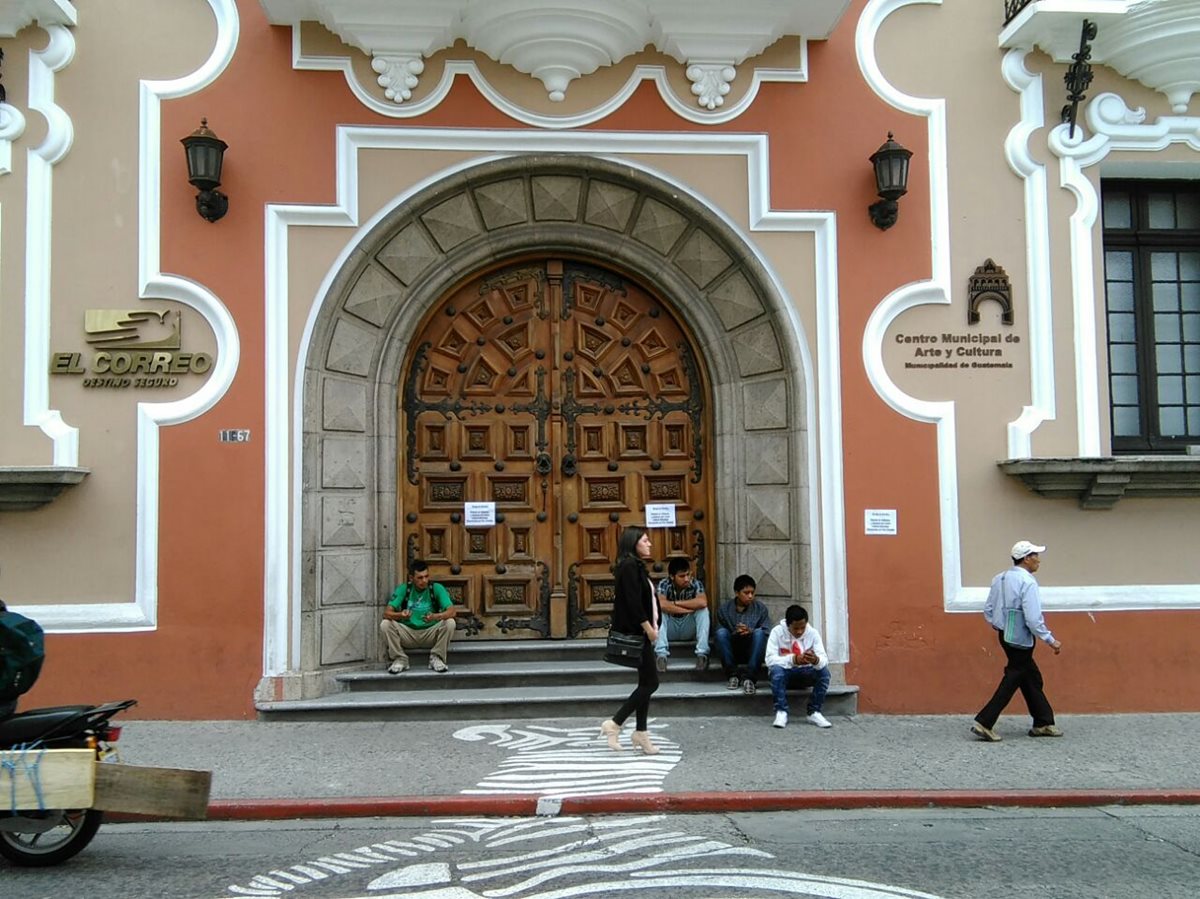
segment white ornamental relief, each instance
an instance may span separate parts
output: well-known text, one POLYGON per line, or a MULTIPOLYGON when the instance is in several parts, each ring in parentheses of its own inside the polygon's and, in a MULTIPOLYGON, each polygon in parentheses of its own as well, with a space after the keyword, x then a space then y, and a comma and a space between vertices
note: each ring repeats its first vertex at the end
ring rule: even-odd
POLYGON ((724 97, 730 92, 730 84, 736 76, 736 69, 731 65, 720 63, 691 63, 686 70, 687 77, 692 83, 691 91, 697 98, 698 105, 713 111, 724 104, 724 97))
POLYGON ((410 99, 419 81, 419 76, 423 73, 425 66, 423 59, 419 56, 404 56, 379 54, 372 59, 372 69, 379 75, 377 82, 384 90, 385 97, 397 103, 401 103, 410 99))

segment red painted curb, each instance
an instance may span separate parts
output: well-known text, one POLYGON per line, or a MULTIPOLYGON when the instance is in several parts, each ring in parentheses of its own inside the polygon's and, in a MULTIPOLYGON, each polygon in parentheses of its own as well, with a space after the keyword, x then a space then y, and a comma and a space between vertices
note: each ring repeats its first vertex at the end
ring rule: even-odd
MULTIPOLYGON (((1200 789, 1053 789, 1049 790, 919 790, 703 792, 646 794, 624 794, 553 799, 526 794, 503 796, 450 796, 226 800, 214 800, 208 806, 208 820, 242 821, 358 817, 529 817, 541 814, 596 815, 631 813, 700 813, 881 808, 1056 807, 1088 807, 1110 805, 1200 805, 1200 789)), ((109 820, 156 820, 139 816, 109 815, 109 820)))

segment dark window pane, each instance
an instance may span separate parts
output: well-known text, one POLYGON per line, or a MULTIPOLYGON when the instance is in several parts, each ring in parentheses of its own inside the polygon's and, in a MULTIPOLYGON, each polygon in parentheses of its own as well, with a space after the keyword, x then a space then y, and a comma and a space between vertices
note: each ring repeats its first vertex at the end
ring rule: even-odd
POLYGON ((1164 374, 1177 374, 1182 372, 1182 354, 1178 345, 1158 345, 1155 351, 1155 359, 1158 372, 1164 374))
POLYGON ((1200 406, 1200 375, 1189 375, 1186 379, 1186 400, 1188 404, 1200 406))
POLYGON ((1188 436, 1193 437, 1200 437, 1200 407, 1194 407, 1189 409, 1187 413, 1188 425, 1188 436))
POLYGON ((1135 316, 1131 313, 1117 313, 1108 315, 1109 329, 1109 340, 1115 342, 1133 342, 1135 338, 1135 316))
POLYGON ((1134 308, 1134 292, 1132 283, 1123 281, 1111 281, 1107 283, 1106 291, 1107 305, 1109 310, 1113 312, 1132 312, 1134 308))
POLYGON ((1149 219, 1148 227, 1152 229, 1174 229, 1176 225, 1174 194, 1170 193, 1154 193, 1149 195, 1148 200, 1149 219))
POLYGON ((1178 281, 1178 254, 1173 252, 1152 252, 1151 257, 1151 276, 1154 281, 1178 281))
POLYGON ((1200 283, 1189 282, 1181 285, 1181 292, 1182 308, 1187 312, 1196 312, 1200 313, 1200 283))
POLYGON ((1119 406, 1136 406, 1138 402, 1138 379, 1134 376, 1123 376, 1112 376, 1112 402, 1119 406))
POLYGON ((1177 437, 1186 435, 1185 421, 1182 407, 1164 407, 1159 409, 1159 433, 1165 437, 1177 437))
POLYGON ((1165 312, 1178 311, 1180 307, 1179 285, 1173 281, 1169 282, 1155 282, 1152 286, 1153 306, 1154 312, 1165 312))
POLYGON ((1110 347, 1110 363, 1111 371, 1115 374, 1136 374, 1137 368, 1136 347, 1132 344, 1118 344, 1110 347))
POLYGON ((1130 196, 1126 191, 1104 191, 1102 200, 1103 208, 1103 227, 1111 229, 1128 229, 1132 227, 1132 220, 1130 196))
POLYGON ((1106 277, 1111 280, 1131 281, 1133 276, 1133 254, 1129 251, 1108 250, 1105 254, 1105 263, 1106 277))
POLYGON ((1137 407, 1118 407, 1113 410, 1113 430, 1115 436, 1124 437, 1138 436, 1141 431, 1141 426, 1137 407))
POLYGON ((1195 230, 1200 229, 1200 194, 1194 193, 1181 193, 1176 195, 1177 205, 1178 227, 1182 229, 1195 230))
POLYGON ((1158 377, 1158 400, 1160 405, 1181 405, 1183 401, 1183 377, 1158 377))
POLYGON ((1200 341, 1200 314, 1186 314, 1182 316, 1183 334, 1184 340, 1191 341, 1200 341))
POLYGON ((1187 374, 1200 373, 1200 345, 1186 345, 1183 350, 1184 354, 1184 369, 1187 374))
POLYGON ((1155 338, 1157 342, 1179 342, 1180 338, 1180 317, 1172 312, 1167 314, 1156 314, 1154 318, 1155 338))

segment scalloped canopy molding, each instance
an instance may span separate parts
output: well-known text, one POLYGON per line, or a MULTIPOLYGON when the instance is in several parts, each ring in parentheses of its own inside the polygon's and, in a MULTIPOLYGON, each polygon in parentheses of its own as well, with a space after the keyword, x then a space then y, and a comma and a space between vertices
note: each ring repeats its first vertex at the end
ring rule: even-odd
POLYGON ((1040 48, 1058 62, 1068 63, 1079 50, 1082 21, 1086 19, 1098 25, 1097 39, 1092 42, 1091 63, 1104 65, 1165 95, 1176 114, 1186 114, 1192 95, 1200 91, 1200 0, 1037 0, 1028 5, 1001 32, 999 42, 1001 48, 1040 48))
POLYGON ((401 103, 410 98, 424 67, 424 59, 460 39, 495 60, 541 80, 553 101, 561 101, 570 82, 651 46, 684 64, 699 105, 711 110, 722 104, 739 63, 756 55, 782 37, 794 35, 810 41, 827 39, 849 5, 850 0, 537 0, 259 0, 271 23, 296 27, 303 21, 318 22, 346 43, 367 53, 389 100, 401 103))
POLYGON ((76 24, 76 11, 73 3, 68 0, 1 0, 0 5, 0 37, 12 38, 23 29, 36 22, 42 28, 53 25, 67 25, 72 26, 76 24))

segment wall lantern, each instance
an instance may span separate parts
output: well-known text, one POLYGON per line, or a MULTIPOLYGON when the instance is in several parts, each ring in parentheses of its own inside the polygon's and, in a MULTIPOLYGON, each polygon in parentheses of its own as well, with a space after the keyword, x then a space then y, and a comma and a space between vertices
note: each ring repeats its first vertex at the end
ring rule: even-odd
POLYGON ((893 140, 893 134, 889 131, 887 141, 869 158, 874 167, 878 196, 882 199, 868 208, 872 224, 884 231, 894 225, 898 217, 898 209, 897 200, 907 192, 909 165, 912 152, 893 140))
POLYGON ((220 186, 223 156, 228 145, 207 127, 207 118, 202 118, 200 127, 186 138, 181 139, 186 154, 189 182, 200 191, 196 198, 196 208, 201 217, 213 223, 227 214, 228 198, 216 189, 220 186))

